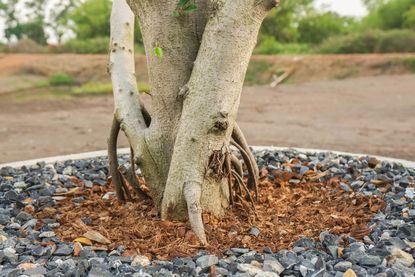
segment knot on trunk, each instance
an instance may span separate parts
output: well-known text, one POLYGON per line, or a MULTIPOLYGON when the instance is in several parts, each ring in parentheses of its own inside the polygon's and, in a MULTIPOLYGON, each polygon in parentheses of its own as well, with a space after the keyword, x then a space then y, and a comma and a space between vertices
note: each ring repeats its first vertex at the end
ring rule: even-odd
POLYGON ((213 124, 213 126, 210 130, 212 133, 220 135, 220 134, 224 134, 227 129, 228 129, 229 125, 228 116, 228 112, 224 111, 220 111, 216 117, 215 115, 215 120, 213 124))

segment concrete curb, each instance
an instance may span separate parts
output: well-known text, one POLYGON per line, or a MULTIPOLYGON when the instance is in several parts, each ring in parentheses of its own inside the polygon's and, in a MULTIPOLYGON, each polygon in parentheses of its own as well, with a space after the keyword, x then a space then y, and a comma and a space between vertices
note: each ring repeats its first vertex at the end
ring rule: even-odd
MULTIPOLYGON (((300 152, 306 153, 329 152, 340 155, 361 156, 369 156, 377 158, 378 160, 399 163, 406 167, 415 168, 415 162, 406 160, 386 157, 367 154, 355 153, 344 152, 327 150, 318 149, 298 148, 282 147, 262 146, 251 146, 255 151, 272 150, 278 151, 283 150, 296 150, 300 152)), ((8 163, 0 164, 0 168, 8 166, 11 167, 20 167, 24 165, 29 166, 34 165, 39 162, 44 162, 50 164, 60 161, 70 160, 87 159, 103 156, 107 156, 107 150, 103 150, 99 151, 87 152, 82 153, 49 157, 8 163)), ((129 148, 118 148, 118 154, 126 154, 130 152, 129 148)))

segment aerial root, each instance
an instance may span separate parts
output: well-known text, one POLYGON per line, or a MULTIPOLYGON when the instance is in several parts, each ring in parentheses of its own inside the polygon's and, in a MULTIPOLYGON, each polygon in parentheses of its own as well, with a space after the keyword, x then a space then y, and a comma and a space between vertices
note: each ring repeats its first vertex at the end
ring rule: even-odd
POLYGON ((230 160, 233 167, 236 172, 242 177, 243 177, 243 169, 242 164, 238 158, 233 154, 230 154, 232 155, 228 155, 230 156, 230 160))
POLYGON ((246 196, 250 202, 252 206, 252 207, 255 211, 255 208, 254 201, 250 192, 245 183, 244 183, 242 178, 233 170, 232 169, 232 174, 235 179, 236 180, 238 185, 243 188, 246 194, 246 196))
POLYGON ((108 141, 108 148, 109 170, 112 177, 112 183, 114 184, 118 201, 125 204, 126 196, 124 190, 124 182, 120 173, 118 170, 119 164, 118 166, 117 151, 117 140, 120 128, 120 124, 114 116, 108 141))
POLYGON ((236 122, 232 133, 232 137, 235 141, 238 144, 243 148, 248 155, 250 159, 253 166, 253 168, 257 177, 259 177, 259 169, 257 165, 256 160, 253 154, 250 150, 244 134, 236 122))
MULTIPOLYGON (((132 197, 127 185, 126 181, 131 185, 136 193, 142 198, 149 198, 149 196, 142 191, 136 176, 135 169, 134 155, 132 147, 130 147, 130 160, 131 166, 128 170, 124 165, 119 166, 117 155, 117 141, 120 129, 120 125, 118 121, 114 115, 111 129, 110 134, 108 141, 108 149, 109 169, 116 192, 117 198, 120 202, 125 204, 126 200, 132 201, 132 197)), ((147 125, 151 124, 151 118, 144 106, 142 107, 143 115, 147 125)))
POLYGON ((235 146, 239 151, 244 160, 246 166, 249 174, 248 181, 249 188, 255 192, 255 196, 256 202, 258 199, 258 174, 257 174, 255 169, 256 163, 244 149, 233 139, 231 139, 231 144, 235 146))

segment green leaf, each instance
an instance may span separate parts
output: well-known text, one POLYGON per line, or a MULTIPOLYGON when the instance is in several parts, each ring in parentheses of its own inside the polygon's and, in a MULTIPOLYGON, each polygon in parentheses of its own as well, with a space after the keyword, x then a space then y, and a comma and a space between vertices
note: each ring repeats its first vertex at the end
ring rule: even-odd
POLYGON ((183 7, 191 0, 180 0, 179 2, 179 6, 182 7, 183 7))
POLYGON ((197 5, 195 4, 191 4, 187 6, 184 10, 186 13, 190 13, 196 11, 197 9, 197 5))
POLYGON ((155 47, 154 50, 154 55, 157 57, 162 58, 163 54, 163 52, 162 48, 158 47, 155 47))
POLYGON ((179 17, 180 15, 179 11, 175 10, 174 10, 171 15, 174 17, 179 17))

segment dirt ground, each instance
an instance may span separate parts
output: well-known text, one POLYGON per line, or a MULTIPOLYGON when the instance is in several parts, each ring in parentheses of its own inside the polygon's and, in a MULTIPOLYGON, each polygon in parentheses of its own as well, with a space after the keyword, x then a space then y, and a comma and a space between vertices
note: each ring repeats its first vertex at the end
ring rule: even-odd
MULTIPOLYGON (((301 84, 286 84, 273 88, 264 86, 244 87, 238 120, 251 145, 268 145, 327 149, 375 154, 411 160, 415 161, 415 75, 376 76, 327 81, 313 81, 301 84)), ((0 163, 65 154, 105 149, 113 109, 111 96, 52 98, 21 98, 2 95, 0 99, 0 163)), ((121 146, 126 146, 125 140, 121 140, 121 146)))

